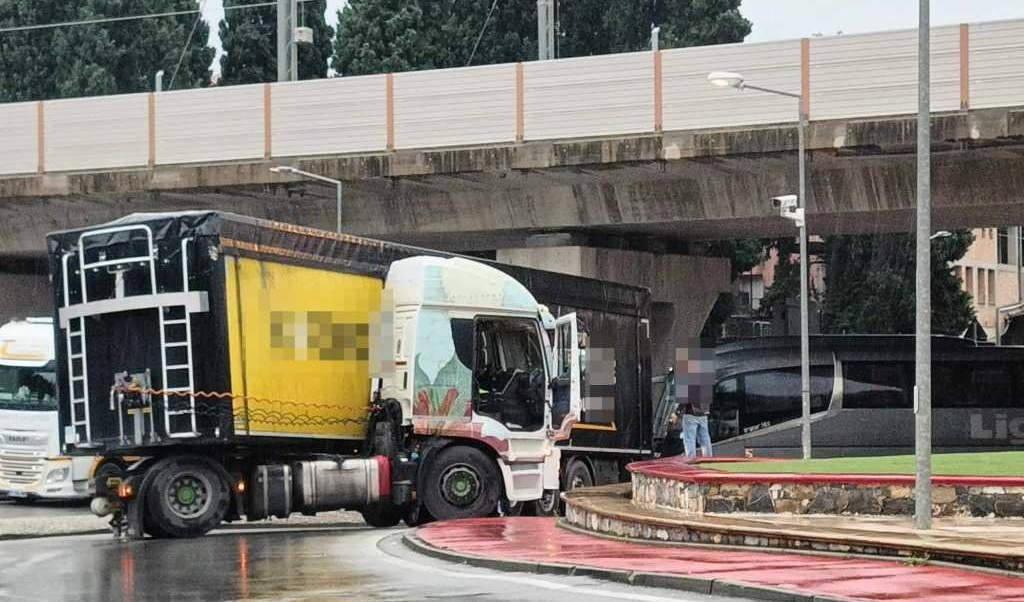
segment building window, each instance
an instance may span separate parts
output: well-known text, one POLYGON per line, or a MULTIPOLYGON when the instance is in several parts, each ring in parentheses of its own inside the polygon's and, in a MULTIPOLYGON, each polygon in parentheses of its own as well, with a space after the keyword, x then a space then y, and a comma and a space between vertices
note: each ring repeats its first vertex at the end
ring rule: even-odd
POLYGON ((988 305, 995 305, 996 301, 995 274, 995 270, 988 270, 988 305))
POLYGON ((964 280, 964 289, 972 298, 975 296, 974 285, 974 271, 972 267, 965 267, 964 270, 965 275, 964 280))
POLYGON ((977 271, 977 292, 975 296, 977 305, 988 305, 986 290, 986 270, 980 267, 977 271))
POLYGON ((1010 259, 1009 252, 1010 248, 1009 239, 1009 232, 1007 228, 998 228, 997 233, 997 260, 999 264, 1010 264, 1010 259))

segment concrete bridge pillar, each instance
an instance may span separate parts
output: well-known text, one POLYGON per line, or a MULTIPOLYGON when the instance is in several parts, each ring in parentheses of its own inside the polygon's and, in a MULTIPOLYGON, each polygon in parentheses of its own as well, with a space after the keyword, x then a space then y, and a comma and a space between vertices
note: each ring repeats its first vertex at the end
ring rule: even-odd
POLYGON ((649 288, 653 298, 651 336, 653 374, 661 374, 674 363, 674 348, 685 346, 687 341, 698 336, 718 296, 730 290, 730 264, 727 258, 692 256, 578 246, 556 246, 552 247, 503 249, 497 251, 497 260, 506 263, 649 288))
MULTIPOLYGON (((47 317, 53 314, 53 305, 51 300, 49 279, 47 275, 32 271, 8 271, 8 265, 1 265, 0 270, 0 325, 14 318, 37 317, 47 317)), ((0 259, 0 264, 7 263, 0 259)))

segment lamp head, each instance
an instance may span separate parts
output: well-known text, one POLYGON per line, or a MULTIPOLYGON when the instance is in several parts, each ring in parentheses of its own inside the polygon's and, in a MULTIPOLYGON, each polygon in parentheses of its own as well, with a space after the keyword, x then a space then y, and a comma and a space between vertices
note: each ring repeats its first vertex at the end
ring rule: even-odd
POLYGON ((291 174, 296 172, 296 168, 289 166, 285 166, 277 166, 269 168, 270 171, 276 173, 287 173, 291 174))
POLYGON ((716 71, 708 74, 707 79, 713 85, 720 87, 731 87, 739 89, 743 86, 744 80, 743 76, 737 73, 721 71, 716 71))

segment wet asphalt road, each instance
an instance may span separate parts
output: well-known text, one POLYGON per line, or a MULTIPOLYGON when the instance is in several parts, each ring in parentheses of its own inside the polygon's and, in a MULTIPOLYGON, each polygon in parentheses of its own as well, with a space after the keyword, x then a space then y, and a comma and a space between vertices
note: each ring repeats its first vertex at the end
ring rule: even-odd
POLYGON ((88 501, 53 501, 43 500, 28 502, 16 502, 5 499, 0 499, 0 520, 10 518, 47 517, 76 516, 90 515, 88 501))
POLYGON ((727 600, 669 590, 635 587, 582 577, 547 576, 493 571, 428 558, 410 551, 400 540, 401 530, 380 530, 365 528, 339 528, 311 530, 224 530, 196 540, 152 540, 124 543, 114 541, 107 535, 49 538, 0 542, 0 600, 108 601, 305 600, 424 600, 601 602, 627 600, 654 602, 727 600))

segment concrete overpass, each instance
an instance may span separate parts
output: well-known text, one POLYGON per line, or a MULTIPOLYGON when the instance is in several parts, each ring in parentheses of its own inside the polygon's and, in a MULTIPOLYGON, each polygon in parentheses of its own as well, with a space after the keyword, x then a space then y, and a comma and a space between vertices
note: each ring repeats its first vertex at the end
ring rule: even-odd
MULTIPOLYGON (((577 261, 569 271, 648 284, 682 268, 673 254, 685 253, 694 240, 789 234, 789 225, 773 215, 767 198, 795 191, 795 100, 710 87, 704 78, 710 70, 742 71, 751 83, 804 93, 810 118, 809 225, 814 234, 908 229, 913 214, 916 89, 916 32, 899 31, 757 44, 743 44, 305 82, 0 105, 0 256, 37 255, 47 230, 103 221, 131 211, 215 207, 332 229, 334 190, 268 172, 270 166, 286 163, 346 181, 345 228, 350 232, 457 250, 486 250, 543 247, 610 247, 641 254, 633 261, 577 261), (607 267, 647 264, 647 273, 607 267)), ((1023 20, 934 28, 932 44, 935 228, 1024 223, 1024 24, 1023 20)), ((707 285, 702 306, 728 284, 703 257, 689 264, 707 285)), ((550 251, 502 252, 506 257, 549 267, 550 251)))

